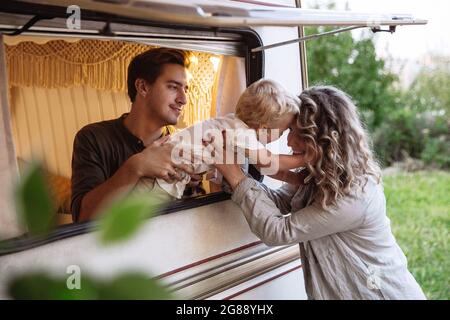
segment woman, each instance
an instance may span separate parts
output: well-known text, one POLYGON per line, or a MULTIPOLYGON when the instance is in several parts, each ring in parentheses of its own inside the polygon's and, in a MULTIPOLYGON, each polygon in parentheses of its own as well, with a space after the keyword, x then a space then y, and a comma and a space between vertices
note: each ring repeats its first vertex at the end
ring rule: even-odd
POLYGON ((407 268, 407 260, 392 234, 389 220, 386 215, 386 204, 380 177, 380 171, 369 145, 368 137, 359 118, 355 105, 347 95, 334 87, 322 86, 307 89, 299 97, 301 101, 299 115, 288 136, 288 144, 295 153, 305 153, 307 175, 302 186, 287 184, 277 190, 272 190, 243 174, 239 166, 222 164, 217 166, 233 190, 232 200, 240 206, 251 229, 264 243, 272 246, 299 243, 306 290, 309 299, 425 299, 423 292, 407 268))

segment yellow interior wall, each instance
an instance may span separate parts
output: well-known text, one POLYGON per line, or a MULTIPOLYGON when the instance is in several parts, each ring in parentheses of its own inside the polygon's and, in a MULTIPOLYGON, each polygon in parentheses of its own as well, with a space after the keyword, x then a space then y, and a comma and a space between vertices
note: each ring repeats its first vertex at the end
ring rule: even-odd
POLYGON ((27 162, 34 158, 41 160, 48 171, 70 179, 71 173, 71 161, 73 140, 78 130, 89 123, 116 118, 122 114, 129 111, 130 105, 128 96, 123 92, 116 92, 93 89, 85 86, 66 88, 11 87, 11 111, 12 125, 17 155, 19 162, 27 162))
MULTIPOLYGON (((57 204, 64 208, 59 212, 69 213, 71 164, 73 140, 79 129, 90 123, 117 118, 131 108, 125 85, 112 89, 105 85, 108 81, 99 81, 89 72, 83 72, 80 79, 71 80, 70 77, 64 77, 66 82, 60 85, 45 82, 49 73, 48 67, 53 68, 52 59, 65 60, 63 52, 74 53, 66 48, 62 52, 54 51, 43 55, 37 51, 37 56, 45 57, 52 55, 47 66, 38 60, 28 59, 21 60, 21 55, 25 56, 31 52, 16 50, 7 50, 8 74, 14 76, 9 79, 9 103, 11 114, 11 125, 19 168, 23 167, 34 158, 40 159, 47 171, 57 204), (27 71, 39 75, 30 84, 26 75, 27 71), (13 64, 17 69, 10 69, 13 64), (19 76, 14 71, 19 70, 19 76)), ((199 63, 191 64, 190 72, 193 76, 190 87, 192 88, 187 105, 177 127, 182 128, 211 117, 233 111, 236 102, 240 94, 245 88, 245 62, 243 58, 212 55, 204 53, 196 53, 199 63), (213 68, 213 59, 219 66, 213 68)), ((6 50, 27 40, 44 45, 55 38, 17 36, 19 37, 5 37, 6 50)), ((57 215, 58 224, 71 223, 71 215, 57 215)), ((128 55, 120 65, 121 78, 123 78, 129 58, 134 55, 128 55)), ((108 74, 118 74, 114 71, 118 68, 117 63, 114 68, 108 70, 108 74)), ((75 44, 79 39, 69 38, 65 40, 75 44)), ((205 182, 204 186, 209 192, 209 185, 205 182)), ((68 63, 80 64, 76 60, 68 63)), ((113 55, 118 53, 110 50, 113 55)), ((99 72, 100 77, 105 72, 99 72)), ((86 54, 86 47, 82 50, 86 54)))
MULTIPOLYGON (((89 123, 116 118, 130 109, 130 102, 126 92, 126 80, 117 83, 116 79, 126 79, 126 69, 129 62, 135 54, 145 51, 150 47, 144 45, 112 41, 86 40, 82 42, 72 39, 66 45, 60 40, 46 45, 52 38, 20 36, 16 38, 6 37, 6 46, 10 91, 10 101, 12 128, 18 156, 19 168, 34 158, 39 159, 50 173, 70 178, 73 139, 77 131, 89 123), (93 50, 92 56, 88 53, 93 50)), ((189 70, 192 75, 191 88, 187 105, 177 127, 182 128, 202 120, 210 118, 215 108, 212 104, 213 87, 216 79, 216 73, 210 60, 214 55, 203 53, 194 53, 197 63, 191 63, 189 70)))

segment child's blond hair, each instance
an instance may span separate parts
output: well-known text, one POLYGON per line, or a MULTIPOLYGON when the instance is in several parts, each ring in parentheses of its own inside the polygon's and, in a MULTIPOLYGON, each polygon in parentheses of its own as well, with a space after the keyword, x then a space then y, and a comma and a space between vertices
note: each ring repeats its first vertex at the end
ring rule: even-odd
POLYGON ((290 93, 286 90, 278 83, 272 80, 266 79, 261 79, 250 85, 244 92, 243 92, 238 101, 235 112, 235 115, 241 120, 251 127, 258 127, 261 125, 266 125, 271 126, 277 123, 284 114, 289 113, 298 114, 299 110, 299 99, 295 95, 290 93))

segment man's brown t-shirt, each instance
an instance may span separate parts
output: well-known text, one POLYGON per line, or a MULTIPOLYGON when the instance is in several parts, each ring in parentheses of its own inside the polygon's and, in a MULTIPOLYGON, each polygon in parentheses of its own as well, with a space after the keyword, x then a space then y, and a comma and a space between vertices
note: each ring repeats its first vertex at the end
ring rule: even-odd
POLYGON ((82 199, 86 194, 115 174, 115 173, 129 157, 144 150, 145 147, 142 141, 131 133, 124 125, 124 119, 129 114, 125 114, 117 119, 99 122, 87 125, 80 130, 76 135, 74 140, 72 162, 72 188, 71 211, 74 222, 78 221, 80 213, 82 199))

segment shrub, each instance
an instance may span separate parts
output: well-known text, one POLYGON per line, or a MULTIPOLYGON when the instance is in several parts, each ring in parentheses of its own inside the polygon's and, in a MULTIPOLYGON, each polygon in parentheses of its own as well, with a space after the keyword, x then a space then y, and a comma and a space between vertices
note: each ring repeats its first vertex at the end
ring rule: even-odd
POLYGON ((425 131, 424 138, 424 147, 421 153, 420 157, 425 163, 429 164, 438 168, 450 168, 450 135, 449 131, 450 125, 450 120, 442 116, 438 116, 431 127, 430 131, 425 131))
POLYGON ((429 165, 439 168, 450 168, 450 138, 449 129, 450 123, 446 116, 445 112, 428 111, 419 113, 406 107, 404 107, 386 115, 385 119, 381 125, 373 131, 374 150, 383 166, 388 166, 395 162, 404 160, 406 154, 413 158, 420 159, 429 165))

